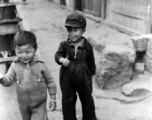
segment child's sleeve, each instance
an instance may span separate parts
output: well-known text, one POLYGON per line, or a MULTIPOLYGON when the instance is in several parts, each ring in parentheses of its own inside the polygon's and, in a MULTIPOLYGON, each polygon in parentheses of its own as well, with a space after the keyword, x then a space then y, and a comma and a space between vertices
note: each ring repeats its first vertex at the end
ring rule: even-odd
POLYGON ((65 58, 66 57, 66 53, 65 50, 66 52, 65 45, 63 42, 61 42, 57 51, 55 54, 55 61, 60 65, 61 65, 63 64, 59 62, 60 57, 61 58, 65 58))
POLYGON ((52 95, 57 93, 57 90, 55 82, 53 77, 50 71, 46 65, 44 63, 43 72, 44 78, 46 81, 49 94, 52 95))
POLYGON ((14 83, 15 79, 15 69, 14 71, 15 66, 14 61, 9 68, 8 71, 4 76, 1 82, 3 86, 10 86, 14 83))
POLYGON ((89 70, 90 70, 91 75, 95 75, 96 71, 95 59, 94 56, 93 47, 91 45, 90 50, 87 56, 88 56, 87 61, 89 70))

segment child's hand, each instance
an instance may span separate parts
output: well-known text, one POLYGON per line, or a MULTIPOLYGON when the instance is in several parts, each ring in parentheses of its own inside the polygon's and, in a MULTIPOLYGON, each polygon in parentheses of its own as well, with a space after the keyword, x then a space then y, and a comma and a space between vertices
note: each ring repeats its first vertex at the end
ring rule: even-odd
POLYGON ((65 67, 69 65, 70 61, 66 58, 65 58, 62 63, 63 63, 63 67, 64 65, 65 67))
POLYGON ((69 62, 68 58, 60 58, 60 60, 59 61, 64 65, 62 66, 66 66, 65 67, 69 65, 70 61, 69 62))
POLYGON ((52 112, 56 110, 56 102, 50 100, 49 105, 49 107, 51 111, 52 112))
POLYGON ((3 79, 4 74, 0 72, 0 82, 1 80, 2 79, 3 79))
POLYGON ((2 80, 4 76, 4 74, 0 72, 0 83, 2 83, 2 80))

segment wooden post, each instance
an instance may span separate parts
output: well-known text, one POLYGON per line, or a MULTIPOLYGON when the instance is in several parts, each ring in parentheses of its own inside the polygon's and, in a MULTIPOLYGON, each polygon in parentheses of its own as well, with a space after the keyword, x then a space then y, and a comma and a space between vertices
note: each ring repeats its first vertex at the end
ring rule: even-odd
POLYGON ((3 0, 3 3, 9 3, 9 0, 3 0))
POLYGON ((109 14, 109 1, 111 0, 105 0, 106 4, 105 2, 106 6, 106 13, 105 14, 106 18, 105 18, 106 20, 109 14))
POLYGON ((101 0, 101 17, 103 20, 106 19, 106 9, 107 5, 106 0, 101 0))
POLYGON ((151 33, 151 29, 152 19, 152 0, 150 0, 150 26, 149 33, 151 33))
POLYGON ((147 26, 147 32, 148 34, 151 33, 151 29, 152 19, 152 14, 151 16, 152 12, 152 0, 149 0, 149 3, 147 13, 149 17, 148 23, 147 26))
POLYGON ((84 11, 85 5, 85 4, 84 0, 81 0, 82 4, 81 8, 82 6, 82 11, 84 11))

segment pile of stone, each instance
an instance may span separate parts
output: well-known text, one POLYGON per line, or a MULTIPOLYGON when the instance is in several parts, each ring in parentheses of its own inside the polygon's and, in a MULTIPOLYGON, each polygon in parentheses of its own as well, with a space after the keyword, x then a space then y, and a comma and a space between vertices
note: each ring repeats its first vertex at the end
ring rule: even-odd
POLYGON ((152 35, 141 35, 143 36, 132 37, 133 45, 134 43, 134 48, 130 48, 126 46, 118 45, 106 45, 102 51, 101 54, 101 56, 99 64, 97 67, 97 72, 95 78, 98 84, 101 89, 115 89, 123 86, 131 82, 135 79, 139 78, 140 75, 145 73, 145 71, 147 72, 151 72, 152 74, 152 35))
POLYGON ((131 48, 125 46, 113 45, 108 45, 102 50, 101 57, 99 65, 101 67, 97 67, 97 71, 96 76, 95 78, 99 86, 103 89, 114 89, 119 87, 127 83, 132 79, 133 73, 133 64, 135 60, 135 55, 136 57, 135 51, 131 48))

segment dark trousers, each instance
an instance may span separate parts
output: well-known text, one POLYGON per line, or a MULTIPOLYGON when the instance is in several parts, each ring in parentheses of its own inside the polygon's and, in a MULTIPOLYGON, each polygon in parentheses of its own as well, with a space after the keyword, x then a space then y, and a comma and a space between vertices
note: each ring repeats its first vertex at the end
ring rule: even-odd
POLYGON ((69 84, 64 83, 64 81, 59 81, 61 82, 62 98, 63 115, 64 120, 77 120, 76 115, 76 108, 75 108, 76 106, 77 94, 76 94, 77 92, 80 99, 82 106, 82 108, 83 120, 96 120, 95 111, 94 101, 92 95, 92 83, 83 82, 79 84, 78 84, 74 82, 73 82, 69 84), (69 85, 71 86, 68 86, 69 85))

